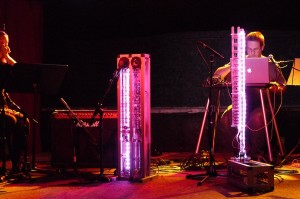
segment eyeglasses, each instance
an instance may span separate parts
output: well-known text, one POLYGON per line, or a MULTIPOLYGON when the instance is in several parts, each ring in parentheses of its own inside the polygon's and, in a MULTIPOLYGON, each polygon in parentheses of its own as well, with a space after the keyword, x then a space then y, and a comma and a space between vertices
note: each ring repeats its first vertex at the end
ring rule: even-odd
POLYGON ((259 48, 250 49, 252 48, 246 48, 246 49, 248 53, 253 53, 251 52, 255 53, 259 51, 261 49, 259 48))

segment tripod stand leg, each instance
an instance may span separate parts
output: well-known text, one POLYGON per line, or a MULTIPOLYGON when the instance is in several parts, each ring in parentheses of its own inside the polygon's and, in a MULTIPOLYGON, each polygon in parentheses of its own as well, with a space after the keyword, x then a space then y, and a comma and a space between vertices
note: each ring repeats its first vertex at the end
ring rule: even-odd
POLYGON ((215 141, 216 131, 216 127, 218 120, 218 118, 220 110, 220 89, 218 89, 218 92, 216 104, 216 108, 214 118, 213 133, 211 142, 212 142, 211 146, 212 150, 212 154, 214 154, 215 146, 215 141))
MULTIPOLYGON (((33 125, 32 138, 32 156, 31 167, 34 171, 36 168, 36 137, 37 129, 37 125, 34 121, 33 125)), ((38 96, 37 85, 35 84, 33 85, 34 89, 34 118, 37 118, 38 108, 38 104, 39 100, 38 96)))
POLYGON ((274 124, 276 135, 278 143, 279 149, 280 149, 280 153, 283 158, 284 154, 284 153, 282 145, 279 134, 279 132, 276 119, 275 117, 273 108, 271 102, 269 90, 266 90, 267 94, 268 101, 270 109, 272 116, 272 120, 274 124))
POLYGON ((220 89, 219 89, 217 94, 217 98, 215 102, 213 102, 217 104, 215 109, 213 106, 210 106, 210 97, 208 98, 205 111, 199 136, 198 143, 195 156, 196 154, 197 156, 199 149, 204 127, 207 118, 207 114, 209 110, 209 116, 208 114, 209 119, 208 130, 209 150, 209 166, 206 173, 204 174, 200 174, 192 175, 190 174, 185 177, 188 179, 200 180, 197 185, 199 186, 210 177, 215 176, 217 176, 216 169, 215 171, 214 164, 215 163, 214 156, 215 139, 216 129, 216 124, 218 119, 220 104, 220 89))
POLYGON ((281 161, 279 165, 283 165, 283 164, 286 160, 289 156, 290 157, 291 154, 296 150, 300 143, 300 139, 299 139, 297 144, 296 145, 285 158, 281 161))
MULTIPOLYGON (((272 162, 273 162, 273 156, 271 150, 271 146, 269 136, 268 125, 266 117, 266 113, 264 104, 264 100, 263 96, 262 89, 260 89, 261 106, 262 106, 264 120, 265 128, 266 138, 268 150, 269 156, 269 161, 272 162)), ((266 93, 269 106, 270 111, 271 113, 272 119, 274 126, 278 143, 280 151, 281 156, 285 155, 284 154, 284 153, 280 139, 278 128, 276 120, 274 113, 274 111, 271 103, 270 94, 268 89, 265 90, 266 93)))
POLYGON ((202 138, 204 128, 207 116, 209 104, 210 102, 209 98, 208 98, 204 114, 204 117, 203 118, 201 127, 198 140, 196 149, 195 154, 198 154, 199 152, 200 145, 202 138))
POLYGON ((201 181, 197 183, 197 186, 201 186, 203 183, 204 182, 208 179, 209 175, 208 175, 204 177, 201 181))
POLYGON ((29 161, 28 160, 28 137, 30 130, 30 121, 27 119, 25 119, 24 123, 25 123, 23 127, 24 137, 24 155, 22 168, 21 170, 27 174, 29 175, 29 171, 31 170, 29 161))
MULTIPOLYGON (((206 121, 209 108, 210 104, 210 98, 208 98, 207 101, 204 114, 200 130, 198 140, 196 149, 195 154, 198 154, 199 152, 201 142, 206 121)), ((220 88, 218 91, 217 102, 217 106, 215 119, 215 123, 216 125, 218 114, 219 116, 220 98, 220 88)), ((214 143, 215 143, 213 139, 212 147, 214 148, 214 143)), ((214 134, 215 136, 215 132, 216 130, 214 125, 214 127, 214 134)))
POLYGON ((272 162, 273 162, 273 158, 271 150, 269 135, 268 126, 266 116, 265 108, 264 104, 264 100, 263 96, 262 89, 260 89, 260 93, 261 103, 263 114, 265 129, 266 138, 268 150, 269 157, 269 161, 272 162))

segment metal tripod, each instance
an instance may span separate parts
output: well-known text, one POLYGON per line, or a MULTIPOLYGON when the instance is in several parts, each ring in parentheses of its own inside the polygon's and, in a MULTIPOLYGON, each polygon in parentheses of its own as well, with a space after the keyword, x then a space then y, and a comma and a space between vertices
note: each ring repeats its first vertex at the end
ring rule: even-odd
MULTIPOLYGON (((210 57, 210 65, 209 72, 210 76, 209 77, 210 79, 209 94, 206 106, 206 108, 200 131, 198 142, 196 150, 196 155, 198 154, 199 150, 199 146, 202 136, 203 130, 205 125, 206 117, 207 117, 208 124, 209 156, 209 166, 208 166, 206 174, 199 174, 193 175, 189 174, 185 177, 188 179, 192 179, 199 180, 201 181, 197 183, 198 187, 200 185, 210 177, 214 177, 218 175, 215 168, 214 148, 215 142, 215 126, 217 119, 220 103, 220 89, 218 92, 217 102, 215 107, 212 102, 211 104, 212 99, 213 79, 213 65, 215 61, 214 59, 215 55, 223 59, 224 57, 214 50, 202 42, 198 41, 203 47, 203 48, 207 49, 211 52, 210 57)), ((206 63, 204 58, 201 53, 201 55, 206 63)))
POLYGON ((198 139, 195 155, 199 154, 200 145, 202 138, 205 125, 205 124, 208 120, 208 131, 209 151, 209 163, 206 174, 187 175, 186 178, 188 179, 192 179, 199 180, 201 181, 197 183, 198 187, 200 185, 210 177, 214 177, 218 175, 216 170, 215 167, 215 160, 214 153, 215 145, 216 125, 218 118, 220 107, 220 89, 218 89, 217 94, 216 102, 215 106, 211 101, 211 96, 209 97, 208 98, 202 122, 198 139))

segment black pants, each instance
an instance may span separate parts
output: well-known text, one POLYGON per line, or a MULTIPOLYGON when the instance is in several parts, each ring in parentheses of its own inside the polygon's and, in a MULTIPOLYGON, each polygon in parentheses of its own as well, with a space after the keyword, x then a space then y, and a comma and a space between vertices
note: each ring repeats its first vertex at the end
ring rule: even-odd
POLYGON ((8 153, 12 163, 12 171, 16 171, 20 170, 21 163, 21 159, 25 149, 26 146, 27 148, 27 137, 29 130, 29 124, 27 119, 19 116, 21 115, 19 114, 10 114, 6 113, 4 117, 3 112, 0 116, 0 124, 1 147, 1 156, 2 154, 6 155, 6 148, 8 149, 8 153))
MULTIPOLYGON (((247 155, 254 158, 267 152, 267 144, 265 130, 264 118, 262 110, 259 106, 249 111, 246 117, 246 124, 247 126, 245 130, 246 145, 246 149, 247 155)), ((237 133, 237 128, 231 127, 232 121, 232 111, 233 110, 229 109, 224 112, 217 125, 217 133, 216 137, 217 141, 216 147, 223 152, 232 153, 236 155, 239 153, 239 145, 237 137, 236 139, 237 133)), ((266 110, 267 121, 269 121, 270 117, 269 111, 266 110)))

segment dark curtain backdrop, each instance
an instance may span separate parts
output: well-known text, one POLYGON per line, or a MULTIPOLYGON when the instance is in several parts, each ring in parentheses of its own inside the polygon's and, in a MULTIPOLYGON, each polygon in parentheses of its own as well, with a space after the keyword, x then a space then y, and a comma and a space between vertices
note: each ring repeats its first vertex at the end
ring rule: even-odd
MULTIPOLYGON (((231 54, 231 26, 246 28, 246 32, 260 30, 266 35, 266 45, 265 56, 272 53, 277 60, 289 60, 299 56, 299 26, 295 26, 297 19, 296 1, 290 1, 283 4, 276 1, 262 1, 240 2, 232 0, 226 1, 189 1, 183 2, 178 0, 154 1, 146 1, 142 0, 137 2, 124 0, 115 2, 90 0, 84 1, 72 0, 54 0, 45 2, 44 17, 44 63, 69 64, 69 70, 63 83, 60 94, 74 107, 93 107, 105 92, 106 87, 116 67, 116 61, 118 54, 136 53, 149 53, 151 57, 151 87, 152 97, 151 101, 153 107, 186 107, 205 106, 208 90, 202 87, 202 83, 209 75, 209 67, 204 62, 197 49, 196 41, 201 40, 226 57, 222 60, 216 58, 213 70, 229 61, 231 54), (279 24, 279 20, 284 22, 279 24)), ((116 91, 112 90, 107 97, 104 105, 116 107, 116 91)), ((50 97, 42 101, 45 107, 61 106, 57 99, 50 97)), ((209 58, 209 51, 200 47, 207 61, 209 58)), ((283 70, 287 78, 291 64, 283 70)), ((228 103, 227 97, 224 104, 228 103)), ((289 99, 284 102, 289 104, 289 99)))
MULTIPOLYGON (((166 151, 173 151, 177 150, 190 151, 194 150, 201 121, 201 114, 179 113, 181 107, 205 107, 208 95, 208 89, 202 87, 202 83, 209 75, 209 69, 198 52, 196 43, 199 39, 225 56, 224 60, 216 59, 212 70, 228 62, 231 56, 231 26, 246 28, 246 32, 260 30, 265 34, 267 46, 265 50, 265 55, 273 54, 277 60, 292 60, 296 57, 300 57, 300 33, 297 25, 299 16, 296 1, 281 2, 268 0, 264 1, 181 1, 177 0, 153 1, 104 1, 89 0, 83 1, 54 0, 47 2, 45 7, 44 36, 44 63, 69 64, 69 70, 63 83, 60 94, 73 108, 88 107, 93 108, 105 92, 106 87, 116 67, 116 61, 118 54, 138 53, 149 53, 151 57, 151 103, 153 108, 161 108, 162 113, 167 106, 174 109, 172 114, 152 114, 152 143, 166 151)), ((283 99, 283 106, 298 106, 300 98, 296 98, 299 88, 288 88, 283 99)), ((116 107, 117 103, 115 85, 104 101, 104 107, 116 107)), ((63 108, 58 99, 50 97, 43 100, 43 106, 63 108)), ((222 105, 226 106, 230 103, 229 92, 225 88, 222 92, 222 105)), ((282 136, 294 134, 297 138, 297 127, 292 131, 286 132, 287 123, 282 123, 282 136)), ((208 61, 210 52, 198 46, 208 61)), ((286 78, 288 76, 292 63, 283 69, 286 78)))
MULTIPOLYGON (((151 101, 152 107, 174 107, 201 107, 205 106, 208 94, 207 88, 202 88, 202 82, 209 76, 209 68, 201 57, 197 48, 196 42, 200 40, 225 56, 225 60, 216 59, 213 66, 213 70, 229 61, 231 54, 231 41, 230 30, 231 26, 240 26, 247 31, 260 30, 265 34, 267 45, 264 55, 273 54, 277 60, 291 60, 300 56, 300 33, 299 28, 298 1, 293 0, 279 3, 270 0, 262 1, 241 2, 238 7, 238 1, 182 1, 178 0, 154 1, 135 1, 61 0, 0 0, 0 29, 5 28, 10 37, 11 54, 18 62, 29 63, 60 64, 67 64, 69 68, 61 87, 59 94, 55 96, 41 96, 41 108, 47 109, 64 108, 58 99, 62 97, 74 108, 86 107, 93 108, 106 91, 110 79, 116 68, 116 61, 118 54, 139 53, 149 53, 151 57, 151 101)), ((195 141, 197 137, 199 125, 202 119, 197 117, 192 125, 188 119, 190 129, 185 127, 182 123, 182 119, 170 118, 170 125, 177 124, 183 128, 162 127, 160 119, 153 123, 153 140, 160 140, 163 134, 166 140, 175 135, 184 136, 187 144, 191 140, 195 141)), ((299 106, 300 98, 296 98, 299 88, 288 88, 283 101, 283 106, 299 106)), ((21 95, 17 94, 15 100, 29 113, 33 115, 33 98, 32 94, 21 95)), ((105 107, 116 107, 116 87, 115 85, 103 103, 105 107)), ((222 105, 226 106, 230 101, 227 90, 222 91, 222 105)), ((288 77, 291 67, 291 62, 284 69, 284 76, 288 77)), ((211 52, 200 47, 207 61, 211 52)), ((160 118, 160 114, 153 116, 160 118)))

